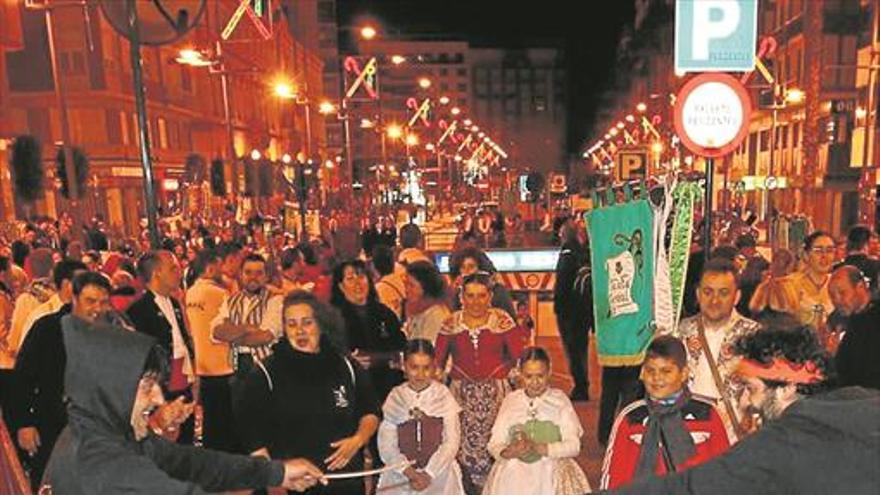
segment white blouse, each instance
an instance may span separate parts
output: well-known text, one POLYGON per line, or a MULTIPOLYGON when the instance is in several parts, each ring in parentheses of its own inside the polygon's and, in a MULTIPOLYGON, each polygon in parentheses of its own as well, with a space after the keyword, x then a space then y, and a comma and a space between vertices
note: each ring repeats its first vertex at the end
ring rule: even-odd
POLYGON ((497 459, 483 495, 498 495, 515 493, 519 495, 553 495, 557 493, 555 470, 557 462, 569 461, 578 455, 581 446, 580 437, 584 434, 579 419, 567 395, 557 389, 550 388, 538 397, 530 398, 523 389, 514 391, 505 398, 493 427, 487 450, 497 459), (534 419, 540 421, 549 421, 558 426, 561 434, 561 441, 548 444, 548 455, 533 463, 525 463, 518 459, 503 459, 500 452, 509 444, 511 429, 534 419))
POLYGON ((418 407, 425 415, 443 418, 443 441, 438 449, 431 457, 423 471, 433 479, 427 490, 419 492, 411 490, 407 477, 403 474, 404 468, 383 473, 380 478, 378 487, 381 493, 388 495, 464 495, 459 466, 455 458, 459 448, 460 436, 459 406, 446 386, 438 382, 432 382, 424 391, 415 391, 406 383, 395 387, 390 393, 383 407, 383 418, 378 431, 378 443, 379 453, 384 463, 389 466, 397 465, 407 460, 399 450, 397 426, 411 419, 410 411, 418 407))

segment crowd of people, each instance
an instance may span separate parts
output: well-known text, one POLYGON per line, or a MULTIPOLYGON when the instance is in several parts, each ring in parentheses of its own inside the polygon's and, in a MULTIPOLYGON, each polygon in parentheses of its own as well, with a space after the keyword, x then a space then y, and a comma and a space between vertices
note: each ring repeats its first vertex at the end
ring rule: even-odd
POLYGON ((34 493, 45 483, 56 493, 182 493, 280 488, 314 494, 589 494, 591 485, 575 460, 587 431, 607 449, 599 488, 629 493, 835 493, 826 482, 809 483, 825 466, 850 493, 877 493, 880 456, 880 396, 868 390, 880 388, 880 304, 876 303, 880 262, 869 255, 871 232, 863 227, 852 228, 843 254, 832 237, 819 231, 806 238, 802 254, 776 250, 768 262, 747 234, 707 255, 694 248, 683 318, 676 331, 654 337, 640 366, 603 367, 598 425, 583 425, 572 404, 590 399, 586 357, 593 317, 588 242, 583 221, 572 217, 557 224, 561 247, 553 303, 574 388, 565 391, 552 387, 550 354, 535 343, 534 323, 502 282, 483 247, 492 243, 478 235, 462 239, 451 258, 448 276, 437 270, 418 226, 383 217, 353 227, 357 249, 353 253, 337 225, 327 225, 328 237, 298 240, 261 222, 163 225, 161 248, 106 235, 98 220, 87 226, 82 239, 73 239, 66 219, 27 224, 0 243, 0 450, 27 475, 34 493))

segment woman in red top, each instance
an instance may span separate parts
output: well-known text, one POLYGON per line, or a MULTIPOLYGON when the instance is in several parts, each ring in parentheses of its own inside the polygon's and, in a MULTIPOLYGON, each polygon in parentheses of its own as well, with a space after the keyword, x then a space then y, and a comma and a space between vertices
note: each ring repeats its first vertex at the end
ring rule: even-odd
POLYGON ((493 463, 493 458, 486 448, 499 407, 506 394, 512 389, 506 378, 528 341, 528 333, 517 326, 514 320, 504 311, 491 306, 492 290, 492 280, 488 274, 476 273, 464 278, 461 299, 463 309, 454 313, 444 324, 437 339, 437 361, 440 369, 446 369, 447 362, 451 357, 450 388, 461 408, 461 442, 458 459, 463 469, 463 480, 467 494, 479 494, 493 463))

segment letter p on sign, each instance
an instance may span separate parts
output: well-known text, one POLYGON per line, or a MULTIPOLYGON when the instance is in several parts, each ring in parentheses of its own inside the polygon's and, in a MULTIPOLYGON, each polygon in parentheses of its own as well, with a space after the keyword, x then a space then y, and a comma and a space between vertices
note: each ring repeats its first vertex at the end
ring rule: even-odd
POLYGON ((757 34, 757 14, 758 0, 676 0, 675 25, 675 68, 676 72, 750 71, 754 70, 754 64, 757 34))

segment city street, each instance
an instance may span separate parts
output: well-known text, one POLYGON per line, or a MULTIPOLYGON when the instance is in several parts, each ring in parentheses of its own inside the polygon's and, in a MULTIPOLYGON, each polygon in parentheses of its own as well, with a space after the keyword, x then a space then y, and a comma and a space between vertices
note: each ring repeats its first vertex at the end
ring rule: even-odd
POLYGON ((880 0, 164 0, 0 0, 0 495, 143 495, 196 493, 342 495, 583 495, 599 491, 615 495, 880 495, 880 20, 880 0))

